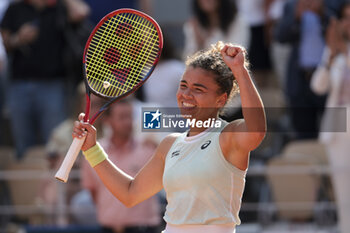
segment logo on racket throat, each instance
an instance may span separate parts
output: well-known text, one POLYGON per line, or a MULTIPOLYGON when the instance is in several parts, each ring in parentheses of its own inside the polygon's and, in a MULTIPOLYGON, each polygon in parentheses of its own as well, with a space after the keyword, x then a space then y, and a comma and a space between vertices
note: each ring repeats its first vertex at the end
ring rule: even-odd
POLYGON ((162 113, 158 110, 156 111, 144 111, 143 114, 143 128, 146 129, 160 129, 161 127, 161 119, 162 113))

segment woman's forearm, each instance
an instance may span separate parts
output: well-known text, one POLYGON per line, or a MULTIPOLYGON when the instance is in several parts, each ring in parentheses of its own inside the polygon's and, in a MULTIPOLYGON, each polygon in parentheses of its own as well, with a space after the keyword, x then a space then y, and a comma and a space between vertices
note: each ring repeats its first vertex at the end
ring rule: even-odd
POLYGON ((164 163, 162 156, 163 154, 163 147, 159 146, 156 151, 156 152, 140 171, 133 177, 124 172, 109 160, 107 155, 99 144, 97 142, 95 146, 85 151, 84 152, 85 157, 89 163, 95 170, 100 179, 110 192, 126 206, 131 207, 151 197, 162 189, 162 178, 164 163))
POLYGON ((266 129, 266 118, 263 104, 259 94, 250 76, 249 72, 246 68, 242 68, 234 73, 239 86, 242 106, 243 116, 246 123, 247 128, 248 132, 260 132, 265 133, 266 129))
POLYGON ((130 205, 130 201, 129 188, 133 179, 132 177, 128 175, 112 163, 108 158, 107 154, 97 141, 96 144, 87 150, 83 151, 85 158, 88 162, 92 168, 94 168, 101 180, 114 196, 118 198, 126 206, 130 205))

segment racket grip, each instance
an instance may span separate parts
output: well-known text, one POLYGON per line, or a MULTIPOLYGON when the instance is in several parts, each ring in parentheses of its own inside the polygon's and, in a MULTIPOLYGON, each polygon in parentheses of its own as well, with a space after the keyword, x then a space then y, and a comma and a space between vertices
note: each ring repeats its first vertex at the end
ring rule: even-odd
POLYGON ((60 167, 55 176, 56 179, 62 182, 66 183, 68 179, 69 174, 78 155, 85 140, 85 137, 81 138, 74 138, 72 143, 60 167))

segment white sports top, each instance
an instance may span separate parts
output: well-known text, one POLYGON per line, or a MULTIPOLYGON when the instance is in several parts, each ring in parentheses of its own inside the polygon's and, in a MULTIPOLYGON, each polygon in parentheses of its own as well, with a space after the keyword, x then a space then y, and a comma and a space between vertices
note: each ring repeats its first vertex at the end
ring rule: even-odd
POLYGON ((242 171, 225 160, 219 142, 219 135, 228 122, 222 122, 222 127, 219 129, 209 129, 199 134, 192 137, 186 137, 187 132, 182 134, 175 140, 166 157, 163 179, 164 188, 166 192, 168 204, 166 208, 164 219, 168 224, 175 225, 185 225, 189 224, 200 225, 223 225, 234 226, 240 224, 239 213, 245 182, 246 171, 242 171))

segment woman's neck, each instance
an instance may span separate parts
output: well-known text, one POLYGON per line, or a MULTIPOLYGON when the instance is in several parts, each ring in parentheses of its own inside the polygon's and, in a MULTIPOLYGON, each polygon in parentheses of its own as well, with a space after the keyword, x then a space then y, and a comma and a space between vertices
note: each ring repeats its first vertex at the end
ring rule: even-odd
POLYGON ((190 137, 195 136, 203 132, 209 128, 191 128, 188 133, 187 136, 190 137))

